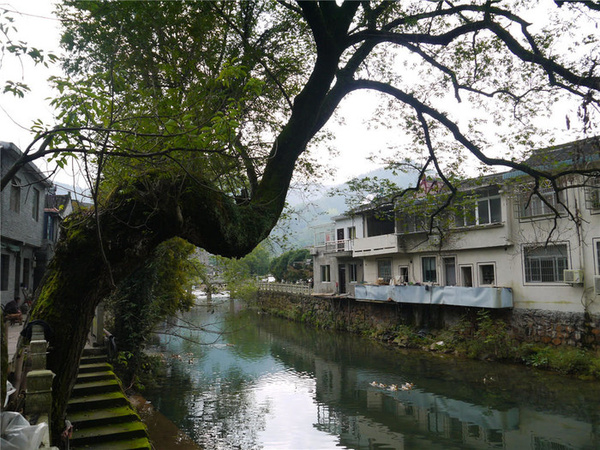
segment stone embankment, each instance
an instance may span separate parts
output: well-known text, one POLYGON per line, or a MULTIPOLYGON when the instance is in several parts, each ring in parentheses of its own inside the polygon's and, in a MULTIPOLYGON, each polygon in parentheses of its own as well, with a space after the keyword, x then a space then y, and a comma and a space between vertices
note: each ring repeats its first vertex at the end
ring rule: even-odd
MULTIPOLYGON (((329 297, 320 297, 279 292, 259 291, 257 301, 259 307, 297 321, 306 321, 320 327, 357 332, 370 332, 377 333, 382 330, 393 329, 400 325, 432 330, 448 328, 464 319, 476 321, 478 308, 467 308, 459 306, 403 304, 392 302, 362 302, 351 298, 329 297)), ((513 309, 511 310, 487 310, 494 320, 502 320, 507 324, 510 335, 520 342, 538 343, 557 346, 566 345, 577 347, 600 347, 600 316, 585 317, 583 313, 575 313, 526 309, 513 309)))

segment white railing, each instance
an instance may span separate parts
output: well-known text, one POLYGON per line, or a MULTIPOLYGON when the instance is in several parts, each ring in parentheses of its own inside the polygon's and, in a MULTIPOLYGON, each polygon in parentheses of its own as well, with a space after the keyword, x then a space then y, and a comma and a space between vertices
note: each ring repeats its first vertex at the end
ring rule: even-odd
POLYGON ((310 284, 306 283, 280 283, 258 282, 258 289, 261 291, 265 291, 278 292, 300 294, 307 295, 311 295, 312 291, 310 284))
POLYGON ((354 240, 350 239, 343 240, 330 241, 314 246, 315 250, 319 250, 325 253, 348 252, 352 251, 354 246, 353 244, 354 240))

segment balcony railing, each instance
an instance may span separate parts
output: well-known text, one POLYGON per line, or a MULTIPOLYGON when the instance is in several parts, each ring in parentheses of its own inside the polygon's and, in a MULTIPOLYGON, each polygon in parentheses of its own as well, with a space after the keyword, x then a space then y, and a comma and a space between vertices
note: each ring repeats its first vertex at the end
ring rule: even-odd
POLYGON ((493 308, 513 308, 513 302, 512 289, 501 287, 470 287, 448 286, 417 286, 371 285, 355 285, 355 296, 356 300, 375 301, 388 301, 402 303, 448 305, 493 308))
POLYGON ((354 245, 353 246, 354 240, 350 239, 346 239, 340 240, 326 242, 316 246, 317 249, 321 250, 325 253, 348 252, 352 252, 354 245))

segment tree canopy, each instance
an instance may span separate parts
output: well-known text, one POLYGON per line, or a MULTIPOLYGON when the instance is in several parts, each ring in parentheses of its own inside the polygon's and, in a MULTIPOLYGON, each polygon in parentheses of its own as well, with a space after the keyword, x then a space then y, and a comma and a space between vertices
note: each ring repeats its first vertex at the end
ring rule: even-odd
POLYGON ((60 122, 47 129, 39 123, 37 137, 15 168, 42 156, 53 156, 59 165, 70 155, 79 155, 89 169, 96 209, 70 219, 32 315, 48 322, 58 331, 50 361, 55 373, 55 430, 61 427, 65 397, 74 382, 74 371, 96 304, 137 268, 158 244, 176 235, 215 254, 243 257, 268 235, 281 213, 293 175, 302 170, 310 177, 317 168, 308 151, 341 103, 353 91, 368 90, 385 98, 379 119, 412 139, 395 161, 411 156, 423 176, 432 165, 442 175, 460 168, 465 154, 472 154, 485 165, 501 165, 554 181, 570 172, 556 174, 515 162, 514 151, 540 142, 551 143, 552 130, 542 131, 552 105, 569 98, 579 101, 579 115, 568 118, 570 128, 584 135, 596 132, 599 83, 597 22, 600 18, 598 2, 448 1, 299 2, 250 0, 237 2, 119 2, 65 1, 58 9, 64 28, 66 78, 54 80, 61 94, 54 100, 60 122), (489 155, 485 150, 497 141, 509 151, 507 159, 489 155), (534 9, 544 6, 544 15, 534 9))

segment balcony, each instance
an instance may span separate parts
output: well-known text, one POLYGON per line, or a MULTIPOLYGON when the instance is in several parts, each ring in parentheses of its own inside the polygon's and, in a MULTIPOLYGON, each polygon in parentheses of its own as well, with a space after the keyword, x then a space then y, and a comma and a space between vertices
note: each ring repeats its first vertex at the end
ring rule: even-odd
POLYGON ((355 239, 354 243, 353 254, 354 257, 360 257, 381 255, 399 252, 398 239, 395 234, 386 234, 384 235, 374 236, 365 238, 355 239))
POLYGON ((330 241, 321 244, 314 247, 312 255, 316 255, 318 250, 324 253, 340 253, 345 252, 348 254, 344 256, 351 256, 354 244, 354 240, 350 239, 330 241))
POLYGON ((500 309, 513 307, 513 297, 511 288, 495 287, 470 287, 448 286, 413 286, 373 285, 356 285, 354 294, 357 300, 370 301, 391 301, 401 303, 445 305, 476 307, 500 309))

